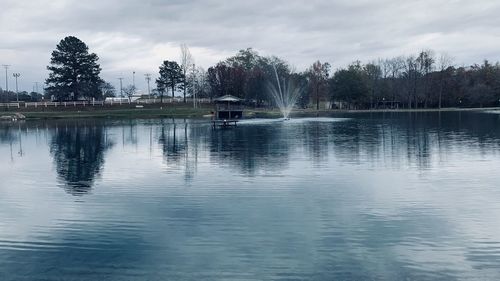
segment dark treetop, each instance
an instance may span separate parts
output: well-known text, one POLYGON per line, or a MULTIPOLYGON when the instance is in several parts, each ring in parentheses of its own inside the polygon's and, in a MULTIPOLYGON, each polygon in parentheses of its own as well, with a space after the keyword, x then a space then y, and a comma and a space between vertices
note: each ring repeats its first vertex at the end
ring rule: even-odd
POLYGON ((173 61, 169 61, 165 60, 159 68, 159 77, 156 81, 158 90, 160 93, 161 97, 163 97, 163 93, 169 88, 171 89, 172 99, 174 96, 175 90, 182 90, 183 88, 184 75, 183 75, 181 67, 177 62, 173 61))
POLYGON ((83 42, 74 36, 69 36, 60 41, 53 53, 50 64, 47 68, 50 72, 49 76, 46 80, 48 94, 58 100, 71 100, 99 98, 102 96, 100 86, 103 81, 99 76, 101 69, 98 63, 98 55, 88 52, 88 46, 83 42))

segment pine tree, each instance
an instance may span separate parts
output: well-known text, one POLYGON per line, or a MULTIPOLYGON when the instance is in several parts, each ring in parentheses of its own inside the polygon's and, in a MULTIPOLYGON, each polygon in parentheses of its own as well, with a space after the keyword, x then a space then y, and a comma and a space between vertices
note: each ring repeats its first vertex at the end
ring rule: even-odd
POLYGON ((47 68, 50 71, 49 76, 46 80, 47 91, 50 96, 54 96, 58 100, 77 100, 81 98, 90 99, 94 98, 98 99, 102 98, 102 92, 100 86, 104 81, 99 77, 101 69, 98 63, 98 56, 94 53, 89 53, 87 45, 79 39, 73 36, 69 36, 60 41, 53 53, 50 64, 47 68))
POLYGON ((164 90, 170 88, 172 95, 172 99, 174 96, 175 90, 182 90, 183 88, 184 74, 183 76, 182 70, 178 63, 174 61, 164 61, 160 68, 159 72, 160 76, 156 81, 158 90, 159 88, 164 90))

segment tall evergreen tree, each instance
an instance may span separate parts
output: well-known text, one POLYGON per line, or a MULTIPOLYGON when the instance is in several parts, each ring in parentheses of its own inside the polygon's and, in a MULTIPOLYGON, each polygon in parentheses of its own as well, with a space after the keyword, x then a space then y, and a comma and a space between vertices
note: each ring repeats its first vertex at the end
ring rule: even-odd
MULTIPOLYGON (((342 101, 346 103, 348 109, 355 109, 362 106, 369 94, 369 90, 365 76, 366 69, 361 66, 359 62, 352 64, 346 69, 341 69, 336 72, 330 80, 330 92, 332 100, 342 101)), ((371 107, 373 103, 370 99, 368 105, 371 107)))
POLYGON ((60 42, 52 53, 50 64, 47 68, 50 71, 49 76, 46 80, 47 90, 48 94, 55 97, 58 100, 77 100, 81 98, 89 99, 94 98, 98 99, 102 97, 101 85, 103 81, 99 76, 101 69, 98 63, 98 56, 94 53, 89 53, 87 45, 79 39, 73 36, 69 36, 60 41, 60 42))
POLYGON ((184 80, 184 76, 181 68, 177 62, 173 61, 164 61, 160 68, 159 73, 159 77, 156 81, 158 89, 164 89, 171 88, 172 98, 174 97, 175 90, 182 90, 183 88, 182 84, 184 80))

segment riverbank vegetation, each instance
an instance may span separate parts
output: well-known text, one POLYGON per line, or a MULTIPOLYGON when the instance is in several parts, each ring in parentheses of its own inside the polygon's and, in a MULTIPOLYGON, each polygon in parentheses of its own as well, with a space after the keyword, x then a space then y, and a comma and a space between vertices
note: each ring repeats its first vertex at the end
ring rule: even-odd
MULTIPOLYGON (((193 58, 186 45, 182 45, 181 62, 167 61, 160 62, 153 89, 149 90, 148 79, 148 98, 154 97, 162 99, 166 95, 174 97, 176 93, 183 95, 182 101, 204 98, 209 100, 224 95, 231 95, 244 99, 246 104, 253 107, 266 108, 273 107, 274 103, 269 92, 269 87, 276 83, 275 71, 280 78, 279 83, 289 82, 301 90, 297 104, 297 108, 318 110, 333 109, 361 110, 374 109, 427 109, 451 107, 492 107, 500 105, 500 64, 487 61, 468 66, 457 66, 448 54, 437 54, 431 50, 423 50, 419 53, 383 59, 377 59, 366 63, 356 60, 347 66, 336 67, 327 62, 315 61, 304 71, 298 71, 284 59, 274 56, 263 56, 251 48, 240 51, 235 55, 217 63, 206 70, 195 66, 193 58)), ((120 85, 119 91, 109 83, 100 78, 101 68, 96 54, 90 53, 87 45, 76 37, 70 36, 62 39, 54 51, 48 68, 50 76, 46 79, 43 100, 69 101, 80 100, 94 101, 116 96, 131 98, 136 92, 135 85, 120 85)), ((23 92, 18 95, 13 92, 2 91, 0 95, 1 103, 18 99, 22 101, 40 101, 43 96, 36 92, 29 93, 23 92)))
POLYGON ((319 104, 326 104, 327 108, 348 109, 419 109, 453 107, 491 107, 500 105, 500 67, 498 63, 493 64, 486 60, 478 65, 454 67, 452 58, 445 54, 437 56, 432 50, 425 50, 416 55, 402 56, 365 63, 356 61, 349 65, 332 71, 329 63, 317 61, 303 72, 293 72, 285 61, 275 57, 267 58, 259 56, 257 52, 247 48, 236 55, 208 69, 206 76, 206 95, 212 97, 229 94, 261 103, 272 103, 265 91, 273 76, 269 73, 270 65, 278 65, 281 78, 294 80, 296 85, 302 89, 298 107, 322 109, 319 104))

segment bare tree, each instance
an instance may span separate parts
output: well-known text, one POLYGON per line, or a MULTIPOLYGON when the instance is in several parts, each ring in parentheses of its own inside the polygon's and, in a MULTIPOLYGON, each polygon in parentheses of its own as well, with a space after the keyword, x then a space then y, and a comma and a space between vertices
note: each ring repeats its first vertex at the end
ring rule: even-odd
POLYGON ((370 109, 373 109, 375 96, 378 94, 380 86, 379 84, 382 77, 382 70, 380 66, 376 62, 372 62, 365 65, 364 66, 363 71, 365 74, 370 94, 370 109))
POLYGON ((136 87, 133 85, 130 85, 126 86, 123 90, 124 94, 125 93, 129 100, 130 103, 131 101, 133 96, 136 90, 136 87))
POLYGON ((417 59, 414 55, 406 57, 404 67, 404 72, 403 76, 406 81, 407 91, 408 97, 408 108, 411 109, 413 104, 414 108, 417 108, 418 104, 417 99, 417 89, 419 74, 419 67, 417 59))
POLYGON ((442 53, 439 58, 439 63, 438 67, 440 71, 439 96, 438 106, 440 110, 442 107, 442 95, 444 87, 446 74, 445 72, 448 68, 453 66, 453 58, 449 55, 446 53, 442 53))
POLYGON ((390 68, 390 60, 388 59, 383 59, 379 58, 377 61, 377 65, 378 65, 381 71, 382 78, 385 79, 389 77, 391 69, 390 68))
POLYGON ((431 77, 431 73, 434 69, 435 58, 433 50, 425 50, 420 52, 420 53, 416 60, 420 74, 422 82, 422 90, 424 101, 424 107, 427 108, 428 102, 430 99, 430 93, 429 89, 431 77))
POLYGON ((193 99, 193 104, 196 109, 198 103, 196 99, 207 97, 207 90, 209 86, 207 82, 207 74, 205 70, 201 67, 197 67, 193 66, 188 74, 188 80, 190 81, 189 90, 193 99))
POLYGON ((386 64, 388 70, 387 74, 390 78, 390 82, 389 84, 391 99, 391 108, 394 108, 394 102, 396 101, 398 94, 400 94, 398 90, 399 89, 398 84, 400 84, 397 79, 404 73, 402 73, 405 68, 405 59, 400 56, 395 58, 387 59, 384 64, 386 64))
POLYGON ((111 83, 103 81, 100 86, 104 98, 109 97, 115 97, 116 95, 116 90, 114 86, 111 83))
POLYGON ((209 86, 207 76, 207 72, 204 68, 200 67, 196 67, 196 85, 195 89, 196 93, 196 96, 203 98, 205 98, 209 97, 209 93, 208 92, 209 86))
POLYGON ((186 93, 188 81, 188 78, 187 80, 189 70, 193 67, 194 63, 194 60, 186 44, 181 44, 180 49, 181 47, 181 66, 184 79, 183 80, 183 100, 185 104, 186 102, 186 93))
POLYGON ((322 63, 320 61, 316 61, 307 71, 308 75, 309 75, 312 89, 313 94, 314 93, 316 105, 316 110, 319 110, 320 96, 324 96, 326 89, 327 83, 329 76, 329 72, 331 67, 328 62, 322 63))

